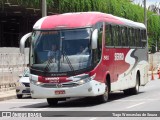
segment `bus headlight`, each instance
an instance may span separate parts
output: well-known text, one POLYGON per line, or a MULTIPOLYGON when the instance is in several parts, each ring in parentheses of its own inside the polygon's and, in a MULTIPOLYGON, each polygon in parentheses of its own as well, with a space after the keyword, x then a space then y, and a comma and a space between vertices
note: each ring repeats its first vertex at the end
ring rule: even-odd
POLYGON ((81 85, 86 83, 92 80, 91 79, 90 77, 76 81, 77 84, 81 85))

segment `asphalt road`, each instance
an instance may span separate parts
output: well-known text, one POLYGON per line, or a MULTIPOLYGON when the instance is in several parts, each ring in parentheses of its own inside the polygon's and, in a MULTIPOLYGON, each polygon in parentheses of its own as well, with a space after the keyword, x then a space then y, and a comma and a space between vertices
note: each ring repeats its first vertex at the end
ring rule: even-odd
MULTIPOLYGON (((109 101, 107 103, 101 104, 93 102, 86 102, 86 98, 70 99, 64 102, 60 102, 57 106, 52 107, 48 106, 48 105, 45 99, 32 99, 28 96, 22 99, 14 99, 3 101, 0 102, 0 111, 32 111, 36 112, 47 111, 78 111, 76 112, 83 111, 127 111, 150 111, 148 112, 155 111, 159 111, 159 115, 160 113, 160 80, 156 80, 150 81, 146 86, 142 87, 140 87, 140 93, 136 95, 128 96, 124 95, 123 92, 116 92, 111 94, 110 97, 109 101)), ((126 117, 108 117, 102 118, 104 117, 98 117, 95 112, 91 112, 91 117, 84 117, 82 116, 84 120, 102 120, 111 119, 109 120, 115 119, 120 120, 118 119, 124 120, 128 120, 128 118, 126 117)), ((138 118, 136 117, 136 119, 137 119, 141 120, 146 119, 146 120, 151 119, 156 120, 160 119, 160 117, 142 117, 138 118)), ((59 117, 56 117, 57 120, 59 119, 68 120, 75 119, 74 117, 67 117, 62 115, 63 118, 59 117)), ((51 120, 54 118, 48 117, 47 119, 51 120)), ((135 119, 135 118, 131 117, 130 119, 136 120, 135 119)), ((81 120, 82 118, 78 117, 77 119, 81 120)), ((40 120, 45 118, 38 118, 40 120)), ((34 119, 35 118, 30 118, 30 120, 34 119)), ((18 119, 23 119, 21 118, 15 118, 18 119)), ((9 118, 4 118, 7 119, 11 119, 9 118)))

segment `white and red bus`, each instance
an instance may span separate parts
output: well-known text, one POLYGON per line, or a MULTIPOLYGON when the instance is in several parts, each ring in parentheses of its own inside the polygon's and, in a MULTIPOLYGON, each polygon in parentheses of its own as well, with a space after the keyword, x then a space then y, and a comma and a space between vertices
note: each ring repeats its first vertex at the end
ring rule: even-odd
POLYGON ((36 22, 33 28, 33 32, 29 33, 22 37, 20 45, 21 53, 24 53, 25 42, 29 36, 31 45, 30 48, 30 84, 31 94, 33 98, 46 98, 50 106, 58 103, 58 101, 73 97, 96 97, 98 102, 107 102, 109 93, 115 91, 124 91, 125 94, 137 94, 139 90, 139 86, 145 85, 148 81, 148 56, 146 28, 144 24, 135 22, 108 14, 97 12, 80 12, 78 13, 68 13, 44 17, 36 22))

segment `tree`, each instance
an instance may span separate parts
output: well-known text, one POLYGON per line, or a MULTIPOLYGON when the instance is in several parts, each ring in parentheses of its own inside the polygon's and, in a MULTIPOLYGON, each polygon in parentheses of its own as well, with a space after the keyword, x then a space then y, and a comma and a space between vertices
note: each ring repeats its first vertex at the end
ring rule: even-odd
MULTIPOLYGON (((98 11, 115 15, 117 16, 126 18, 134 21, 143 23, 144 19, 144 12, 143 14, 144 9, 139 5, 133 4, 133 0, 46 0, 47 2, 48 11, 52 11, 54 13, 61 13, 74 12, 93 11, 98 11)), ((149 43, 156 42, 153 40, 158 40, 160 36, 160 24, 159 26, 160 21, 160 17, 158 16, 152 16, 148 21, 148 33, 150 33, 149 36, 149 43)), ((41 0, 7 0, 12 4, 18 4, 22 6, 29 7, 31 7, 35 9, 37 8, 41 9, 41 0)), ((152 9, 147 11, 147 16, 150 16, 156 12, 160 3, 157 5, 152 6, 152 9)), ((2 0, 4 1, 6 0, 2 0)))

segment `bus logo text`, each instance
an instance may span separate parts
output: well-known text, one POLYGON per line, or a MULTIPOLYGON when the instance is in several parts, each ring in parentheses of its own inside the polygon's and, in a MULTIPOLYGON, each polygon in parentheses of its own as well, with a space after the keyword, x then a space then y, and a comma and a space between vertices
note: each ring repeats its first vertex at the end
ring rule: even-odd
POLYGON ((52 78, 45 78, 45 80, 59 80, 59 77, 52 77, 54 78, 50 77, 52 78))
POLYGON ((115 53, 114 56, 114 60, 116 61, 120 60, 124 60, 124 53, 115 53))

